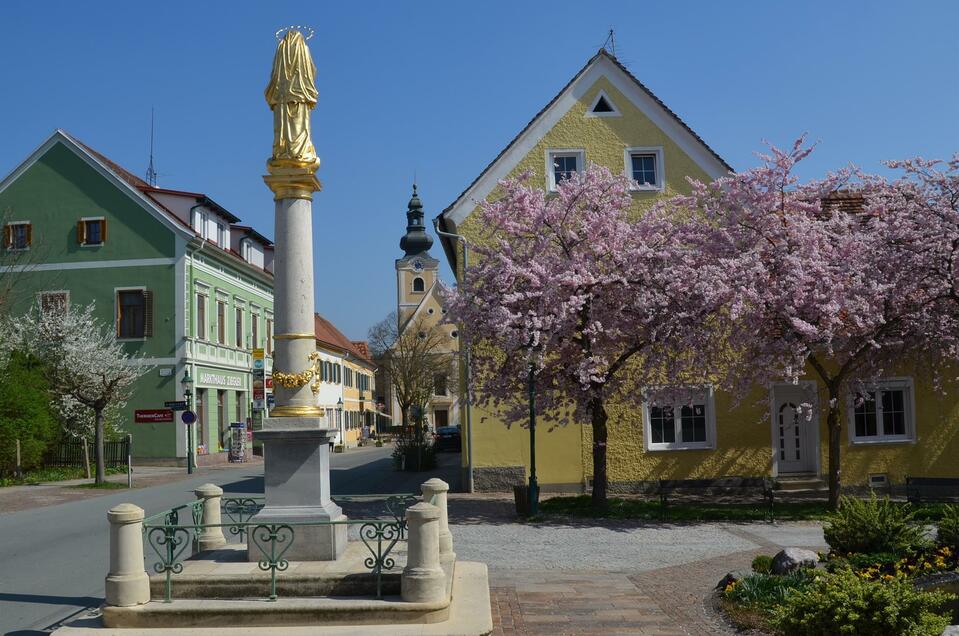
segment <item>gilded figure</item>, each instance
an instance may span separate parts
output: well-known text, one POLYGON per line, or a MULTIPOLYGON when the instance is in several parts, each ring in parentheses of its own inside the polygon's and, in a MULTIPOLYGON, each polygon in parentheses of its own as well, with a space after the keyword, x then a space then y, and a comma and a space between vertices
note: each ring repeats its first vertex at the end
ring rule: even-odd
POLYGON ((265 96, 274 116, 274 136, 272 162, 282 163, 291 162, 315 165, 318 160, 311 140, 310 121, 310 112, 316 105, 318 93, 315 84, 316 69, 304 37, 298 29, 290 28, 279 42, 274 59, 270 81, 265 91, 265 96))

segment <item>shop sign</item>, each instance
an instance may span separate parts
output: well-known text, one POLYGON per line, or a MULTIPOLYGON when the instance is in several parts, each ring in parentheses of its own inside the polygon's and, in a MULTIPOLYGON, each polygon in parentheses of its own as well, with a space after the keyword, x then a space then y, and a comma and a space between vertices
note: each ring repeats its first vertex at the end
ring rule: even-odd
POLYGON ((134 410, 134 417, 135 423, 173 422, 173 411, 170 409, 143 409, 143 410, 134 410))
POLYGON ((198 382, 202 384, 235 388, 243 388, 243 378, 209 372, 200 372, 198 375, 198 382))

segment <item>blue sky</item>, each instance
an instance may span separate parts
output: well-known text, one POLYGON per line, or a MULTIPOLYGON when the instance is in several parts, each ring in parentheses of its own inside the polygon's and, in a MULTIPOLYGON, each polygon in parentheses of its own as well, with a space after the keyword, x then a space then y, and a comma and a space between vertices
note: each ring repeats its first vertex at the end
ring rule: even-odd
POLYGON ((311 24, 317 31, 310 43, 318 71, 319 103, 313 115, 314 141, 323 163, 319 174, 325 188, 314 200, 317 309, 354 339, 395 306, 394 263, 414 172, 429 219, 447 206, 525 124, 601 46, 612 26, 620 59, 736 169, 748 168, 765 139, 783 146, 805 131, 821 145, 803 168, 807 178, 852 163, 877 171, 881 160, 910 156, 945 157, 959 150, 959 2, 564 2, 300 2, 3 2, 0 6, 0 81, 4 98, 0 111, 0 173, 7 174, 58 126, 140 175, 148 162, 150 109, 156 108, 159 186, 204 192, 267 235, 272 236, 273 202, 261 179, 272 141, 271 117, 263 96, 275 45, 274 30, 289 24, 311 24))

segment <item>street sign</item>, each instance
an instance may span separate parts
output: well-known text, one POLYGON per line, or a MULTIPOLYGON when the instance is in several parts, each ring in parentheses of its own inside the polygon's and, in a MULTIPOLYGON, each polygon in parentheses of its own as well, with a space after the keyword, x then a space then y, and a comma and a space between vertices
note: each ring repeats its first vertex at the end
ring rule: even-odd
POLYGON ((253 402, 253 409, 256 410, 262 411, 264 409, 265 403, 264 405, 264 400, 260 399, 254 399, 253 402))
POLYGON ((193 424, 197 419, 196 413, 192 411, 187 410, 182 412, 180 418, 182 423, 187 424, 193 424))
POLYGON ((134 422, 139 423, 173 422, 173 411, 169 409, 143 409, 143 410, 134 410, 134 422))
POLYGON ((267 405, 270 409, 274 408, 275 404, 275 399, 274 394, 270 393, 266 396, 267 405))
POLYGON ((253 362, 253 369, 257 370, 261 370, 264 369, 264 360, 262 359, 255 359, 253 362))
POLYGON ((184 411, 188 409, 187 402, 185 401, 168 401, 164 403, 165 408, 175 411, 184 411))
POLYGON ((252 358, 254 361, 259 360, 263 360, 265 356, 264 355, 264 348, 252 349, 252 358))

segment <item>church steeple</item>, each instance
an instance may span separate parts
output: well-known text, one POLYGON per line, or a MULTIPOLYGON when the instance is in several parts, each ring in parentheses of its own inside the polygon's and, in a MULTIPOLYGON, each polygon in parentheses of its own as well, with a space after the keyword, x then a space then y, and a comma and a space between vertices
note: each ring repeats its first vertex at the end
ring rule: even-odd
POLYGON ((406 234, 400 239, 400 246, 404 251, 406 256, 413 256, 427 253, 432 246, 434 240, 426 231, 423 221, 423 207, 417 193, 417 187, 414 182, 412 196, 408 204, 406 234))

